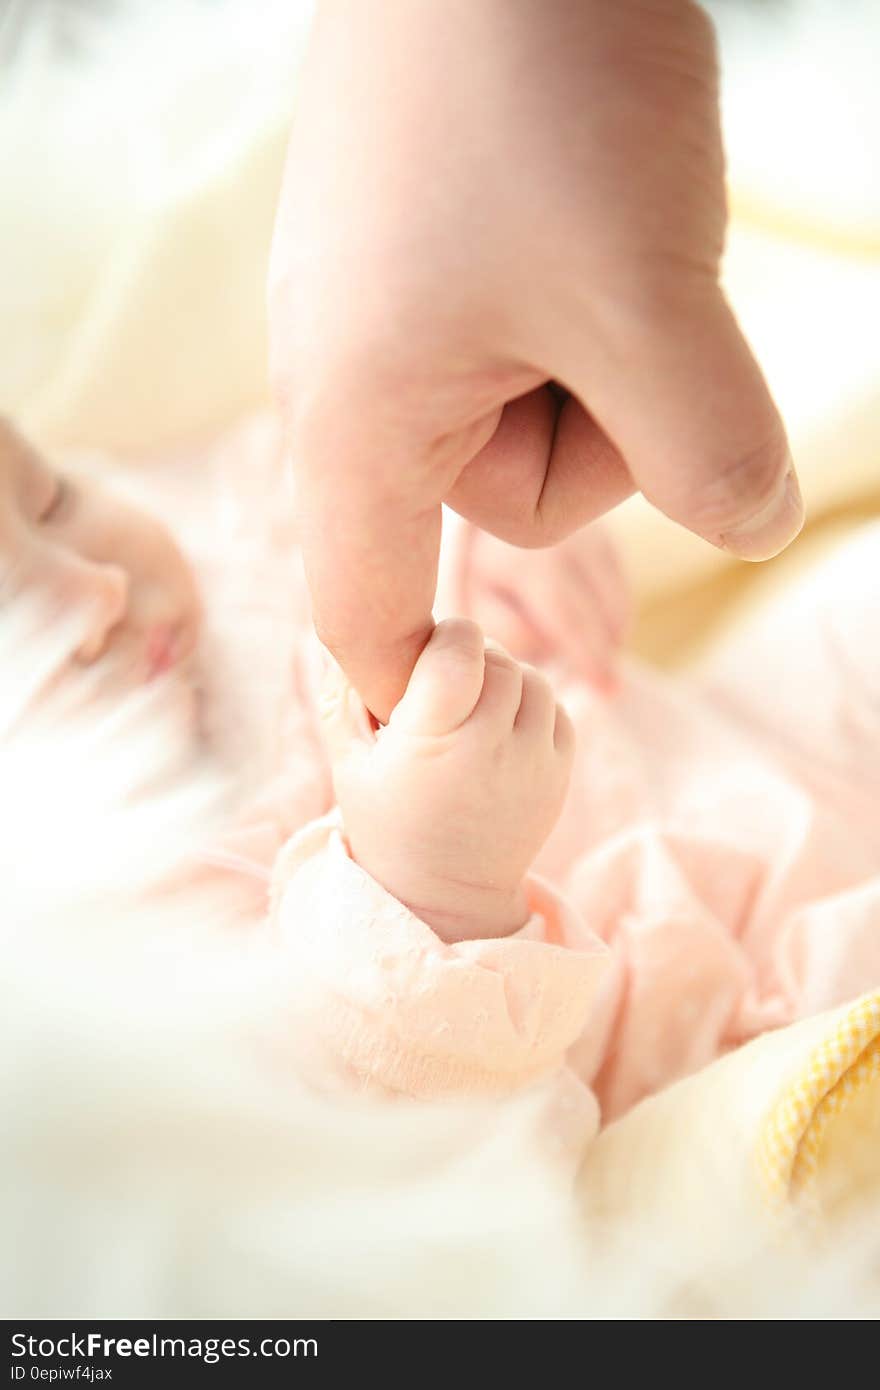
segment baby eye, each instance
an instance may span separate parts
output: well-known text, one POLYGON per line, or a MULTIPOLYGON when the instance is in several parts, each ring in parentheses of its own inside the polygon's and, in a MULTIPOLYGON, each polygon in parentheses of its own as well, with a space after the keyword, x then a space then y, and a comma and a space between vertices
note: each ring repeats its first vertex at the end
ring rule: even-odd
POLYGON ((41 524, 58 519, 65 514, 72 500, 72 493, 69 483, 59 475, 55 475, 53 479, 53 490, 48 502, 39 513, 38 520, 41 524))

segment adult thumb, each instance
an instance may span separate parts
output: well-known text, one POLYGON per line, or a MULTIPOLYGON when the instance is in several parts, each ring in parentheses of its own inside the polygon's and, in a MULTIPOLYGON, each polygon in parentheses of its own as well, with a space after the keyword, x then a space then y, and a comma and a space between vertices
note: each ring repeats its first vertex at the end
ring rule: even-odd
POLYGON ((654 506, 696 534, 745 560, 760 561, 778 554, 797 536, 804 522, 804 509, 783 423, 759 367, 719 286, 707 282, 646 313, 637 311, 619 316, 600 336, 600 351, 589 352, 580 370, 573 365, 574 389, 620 450, 637 486, 654 506))

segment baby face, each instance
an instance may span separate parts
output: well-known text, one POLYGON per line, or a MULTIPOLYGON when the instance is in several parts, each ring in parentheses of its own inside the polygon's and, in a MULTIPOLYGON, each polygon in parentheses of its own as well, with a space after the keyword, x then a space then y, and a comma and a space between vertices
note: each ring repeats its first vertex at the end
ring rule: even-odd
POLYGON ((191 572, 170 535, 160 523, 89 480, 60 477, 8 422, 0 420, 0 596, 32 588, 48 601, 54 611, 75 611, 85 625, 76 656, 81 662, 92 663, 112 647, 133 677, 147 680, 185 659, 195 646, 201 610, 191 572))

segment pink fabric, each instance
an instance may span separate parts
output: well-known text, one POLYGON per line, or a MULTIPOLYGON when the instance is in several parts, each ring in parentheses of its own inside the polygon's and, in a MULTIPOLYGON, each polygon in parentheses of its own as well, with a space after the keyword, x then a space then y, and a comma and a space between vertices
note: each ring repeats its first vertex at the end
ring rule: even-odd
POLYGON ((849 818, 794 778, 772 752, 715 712, 706 698, 634 665, 627 670, 618 697, 604 701, 583 690, 571 691, 580 735, 579 759, 568 805, 537 866, 567 892, 573 905, 621 961, 625 981, 609 1042, 593 1081, 606 1119, 614 1118, 642 1098, 765 1030, 836 1005, 880 983, 880 866, 873 818, 849 818), (854 895, 859 906, 841 908, 854 895))
MULTIPOLYGON (((272 919, 289 975, 290 1019, 300 1055, 324 1084, 332 1075, 361 1089, 431 1098, 461 1093, 506 1094, 564 1070, 566 1052, 579 1036, 614 963, 610 953, 547 887, 536 880, 528 885, 532 917, 522 929, 508 938, 446 944, 369 877, 348 857, 338 819, 333 815, 302 830, 283 850, 275 868, 272 919)), ((580 1102, 585 1119, 595 1128, 598 1108, 581 1093, 580 1102)))
MULTIPOLYGON (((809 581, 719 656, 700 682, 668 679, 630 663, 613 694, 599 694, 577 673, 578 626, 570 626, 549 662, 578 728, 579 752, 567 806, 536 867, 561 897, 559 906, 537 908, 527 930, 506 941, 447 947, 349 861, 338 833, 307 823, 331 810, 332 792, 315 710, 316 656, 306 593, 283 497, 281 449, 272 427, 264 421, 203 460, 214 498, 212 516, 199 512, 199 474, 190 460, 191 504, 172 513, 199 565, 208 613, 206 725, 216 743, 247 769, 247 796, 225 846, 267 874, 284 839, 296 837, 277 859, 273 916, 291 981, 291 1014, 301 1066, 382 1090, 430 1096, 457 1090, 503 1091, 554 1072, 569 1089, 578 1076, 585 1116, 597 1095, 604 1120, 756 1035, 880 985, 880 570, 874 562, 880 527, 850 545, 820 579, 809 581)), ((479 607, 472 567, 465 586, 456 571, 469 552, 459 522, 444 561, 445 591, 479 607)), ((518 557, 513 553, 492 594, 504 592, 518 557)))
POLYGON ((554 1069, 575 1074, 599 1098, 603 1121, 769 1028, 833 1007, 880 983, 880 876, 871 846, 699 706, 681 701, 655 676, 631 669, 614 706, 585 699, 581 714, 595 734, 581 756, 578 811, 570 805, 546 854, 567 894, 527 935, 535 950, 520 951, 523 934, 503 941, 447 947, 346 858, 340 837, 328 843, 321 825, 307 828, 279 857, 275 870, 275 918, 291 971, 293 1010, 308 1025, 297 1029, 299 1054, 313 1058, 319 1037, 323 1067, 333 1054, 352 1078, 419 1097, 524 1084, 554 1069), (505 992, 475 999, 460 963, 473 947, 484 961, 504 960, 505 992), (522 1034, 515 1049, 504 1031, 511 996, 537 1010, 549 994, 553 1009, 539 1033, 522 1034), (599 938, 609 947, 602 971, 585 984, 574 964, 549 986, 548 975, 572 952, 599 938), (456 961, 430 1009, 409 971, 456 961), (439 1070, 431 1042, 440 1027, 468 1057, 439 1070), (606 763, 608 758, 621 777, 612 799, 606 763), (409 962, 402 982, 387 983, 402 959, 409 962), (630 777, 624 781, 617 755, 624 746, 630 777), (474 1009, 493 1020, 474 1028, 474 1009), (317 949, 321 972, 311 967, 317 949))

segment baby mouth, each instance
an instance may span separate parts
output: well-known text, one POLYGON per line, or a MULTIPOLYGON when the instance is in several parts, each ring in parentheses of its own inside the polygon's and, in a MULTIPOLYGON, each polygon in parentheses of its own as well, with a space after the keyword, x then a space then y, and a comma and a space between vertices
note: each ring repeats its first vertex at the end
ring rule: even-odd
POLYGON ((171 625, 163 625, 153 629, 148 636, 146 648, 147 672, 147 679, 152 680, 171 669, 185 655, 183 636, 179 628, 171 625))

